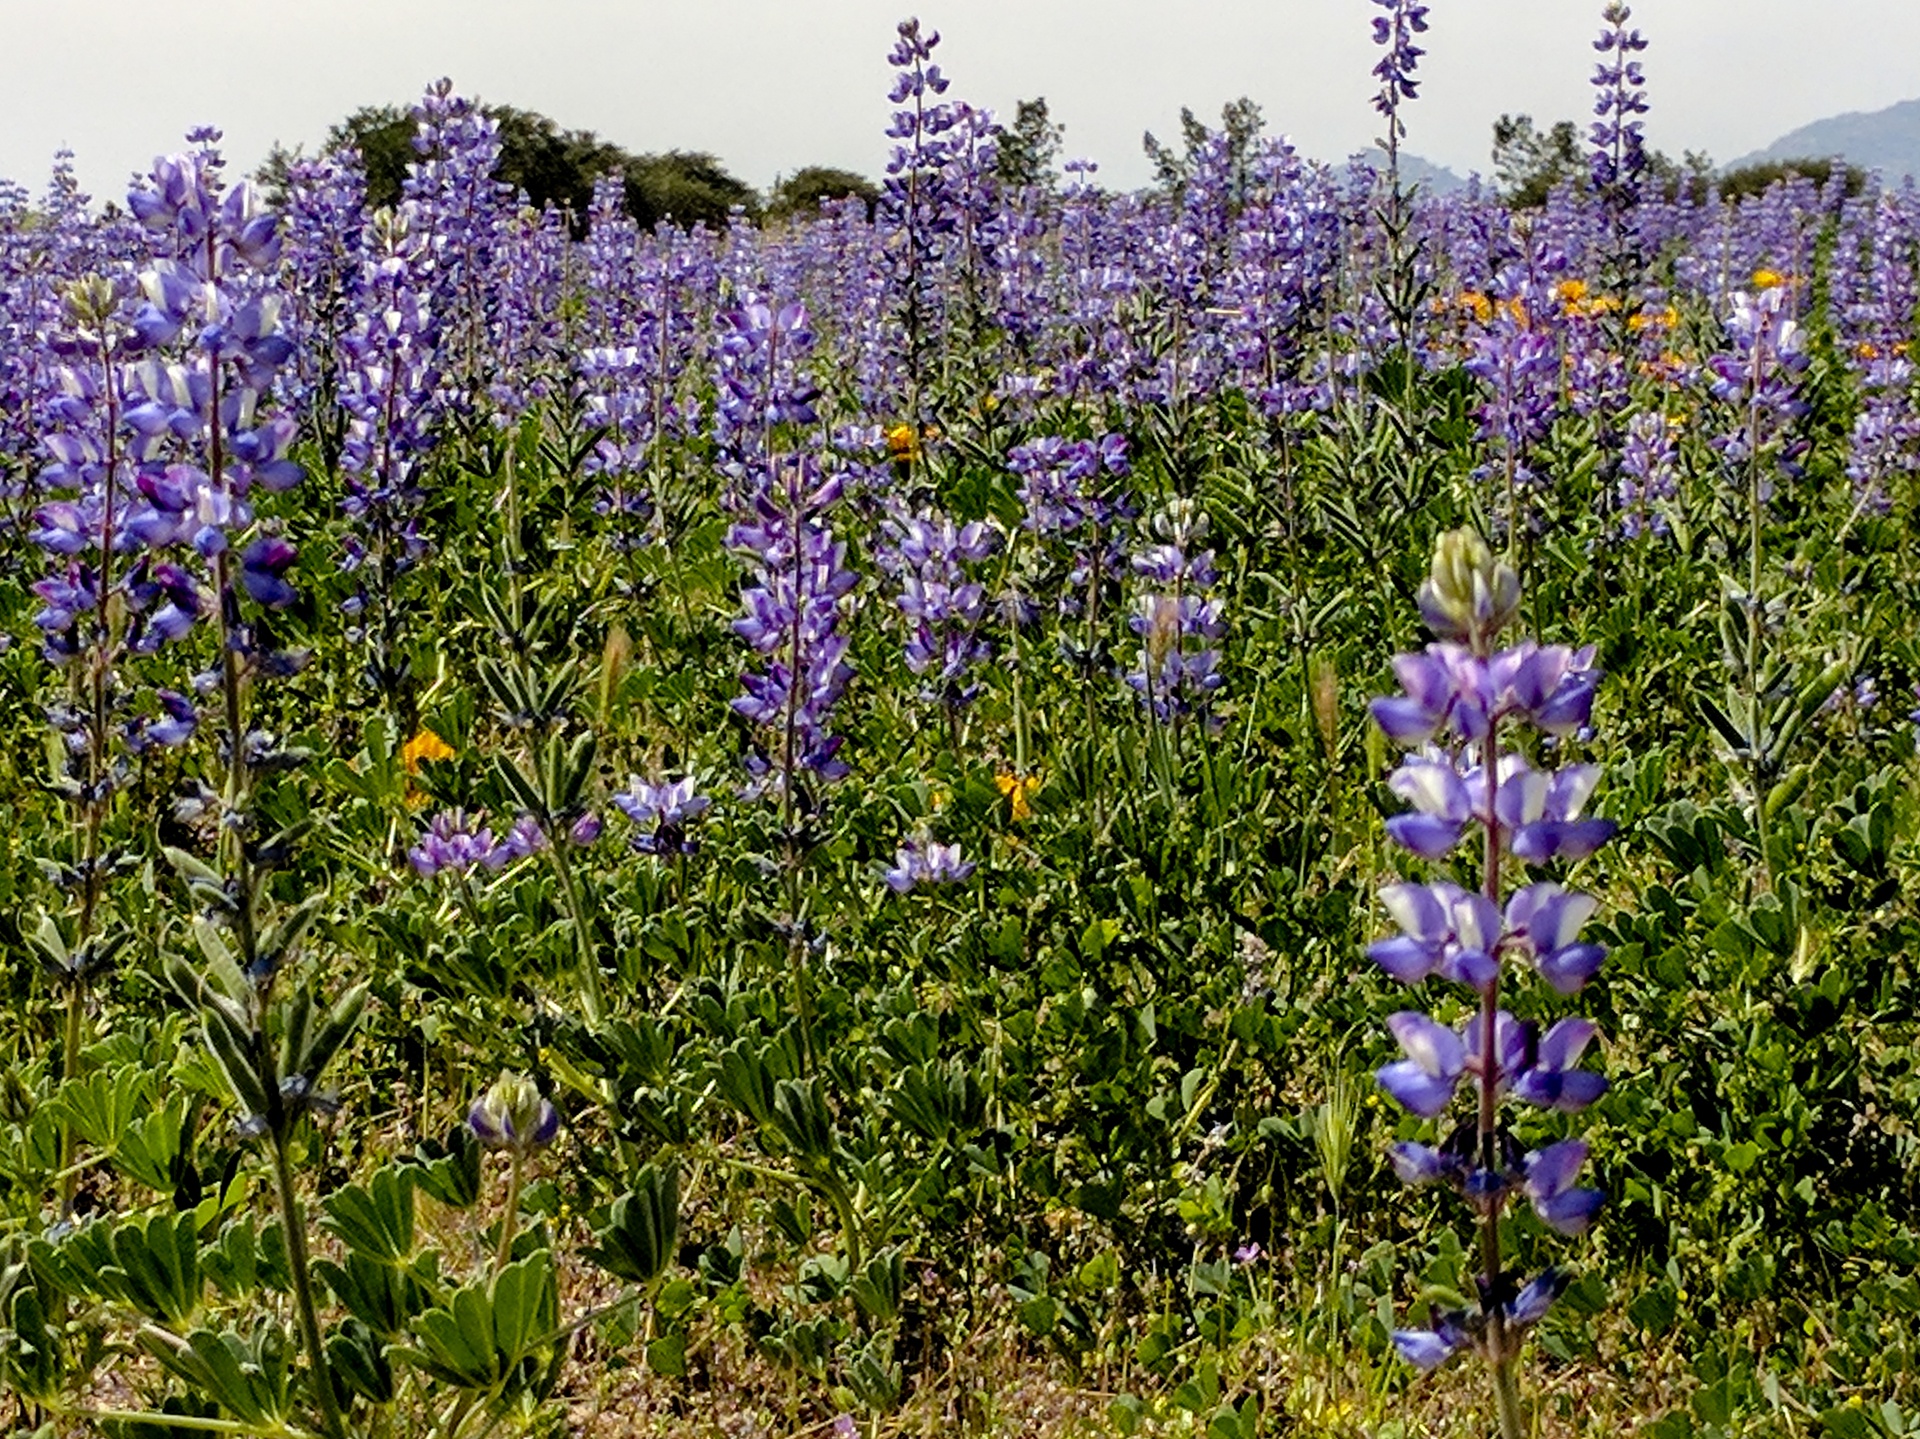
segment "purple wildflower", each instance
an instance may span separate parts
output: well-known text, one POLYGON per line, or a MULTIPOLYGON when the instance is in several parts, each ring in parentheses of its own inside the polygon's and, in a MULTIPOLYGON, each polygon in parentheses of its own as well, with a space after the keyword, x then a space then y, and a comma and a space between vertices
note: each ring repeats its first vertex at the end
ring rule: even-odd
POLYGON ((691 776, 655 785, 634 776, 627 790, 613 794, 612 803, 637 827, 630 843, 640 852, 659 856, 690 855, 698 849, 697 841, 689 833, 691 824, 710 808, 710 798, 697 792, 691 776))
POLYGON ((917 840, 910 840, 898 848, 893 866, 884 870, 882 876, 888 887, 896 893, 906 893, 923 885, 949 885, 965 882, 973 873, 977 865, 964 859, 959 845, 917 840))

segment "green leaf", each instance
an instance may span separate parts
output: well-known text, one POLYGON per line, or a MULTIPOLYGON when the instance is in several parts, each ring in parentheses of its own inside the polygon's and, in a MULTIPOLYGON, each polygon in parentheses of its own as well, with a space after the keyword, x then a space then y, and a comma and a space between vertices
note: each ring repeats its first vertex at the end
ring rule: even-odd
POLYGON ((414 1240, 414 1172, 410 1167, 392 1166, 376 1171, 366 1188, 348 1185, 325 1199, 323 1226, 340 1238, 350 1249, 380 1263, 397 1265, 411 1256, 414 1240))
POLYGON ((671 1261, 678 1235, 678 1171, 670 1164, 648 1165, 640 1170, 631 1193, 614 1202, 607 1225, 597 1233, 598 1243, 586 1252, 589 1259, 615 1275, 642 1284, 650 1284, 663 1273, 671 1261))

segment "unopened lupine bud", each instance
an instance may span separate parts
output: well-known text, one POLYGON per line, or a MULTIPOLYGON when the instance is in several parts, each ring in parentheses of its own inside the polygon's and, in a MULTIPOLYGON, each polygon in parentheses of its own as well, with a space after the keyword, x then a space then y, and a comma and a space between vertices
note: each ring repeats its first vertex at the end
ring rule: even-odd
POLYGON ((1419 589, 1418 602, 1424 621, 1440 638, 1465 642, 1482 651, 1517 614, 1521 587, 1516 572, 1495 557, 1485 541, 1474 531, 1464 528, 1444 533, 1437 542, 1428 581, 1419 589))
POLYGON ((468 1125, 481 1144, 489 1148, 514 1150, 525 1154, 549 1144, 558 1132, 559 1116, 553 1104, 541 1095, 535 1083, 527 1076, 505 1071, 491 1088, 470 1107, 468 1125))

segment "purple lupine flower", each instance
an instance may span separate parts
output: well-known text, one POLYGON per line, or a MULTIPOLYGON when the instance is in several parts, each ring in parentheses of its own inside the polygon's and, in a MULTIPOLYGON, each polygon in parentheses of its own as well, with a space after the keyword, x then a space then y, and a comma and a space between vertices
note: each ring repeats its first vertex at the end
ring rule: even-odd
POLYGON ((343 606, 370 651, 368 673, 377 691, 397 705, 406 685, 406 665, 398 654, 400 587, 429 550, 418 519, 425 502, 424 471, 446 414, 438 356, 441 332, 430 307, 436 273, 425 213, 415 201, 375 215, 352 294, 352 313, 339 347, 338 402, 346 420, 340 453, 343 489, 342 510, 350 524, 343 542, 342 569, 355 577, 355 588, 343 606))
POLYGON ((1595 120, 1589 130, 1591 185, 1609 210, 1626 210, 1639 202, 1640 189, 1650 164, 1644 143, 1644 124, 1638 117, 1648 112, 1643 68, 1636 56, 1648 47, 1640 30, 1627 28, 1631 8, 1614 0, 1603 11, 1604 28, 1593 46, 1600 55, 1591 83, 1598 93, 1593 106, 1595 120))
POLYGON ((1762 505, 1770 496, 1769 468, 1797 476, 1797 457, 1806 449, 1807 441, 1790 433, 1793 425, 1809 408, 1799 394, 1797 378, 1808 362, 1803 333, 1792 313, 1790 290, 1776 283, 1752 292, 1737 289, 1727 297, 1728 310, 1725 325, 1729 348, 1711 355, 1707 363, 1712 395, 1732 408, 1732 424, 1711 442, 1734 474, 1750 466, 1762 505))
POLYGON ((1153 521, 1154 536, 1159 542, 1134 555, 1131 568, 1149 588, 1138 599, 1129 626, 1141 639, 1140 667, 1124 677, 1156 718, 1164 722, 1193 713, 1205 714, 1224 677, 1219 672, 1219 643, 1225 632, 1223 605, 1208 594, 1218 581, 1211 551, 1189 553, 1205 539, 1208 525, 1205 513, 1189 503, 1177 502, 1153 521))
POLYGON ((1380 898, 1403 932, 1369 947, 1367 955, 1393 977, 1409 984, 1434 973, 1483 991, 1500 970, 1494 952, 1500 940, 1500 914, 1488 899, 1447 882, 1433 885, 1395 884, 1382 889, 1380 898))
MULTIPOLYGON (((1515 488, 1537 484, 1539 479, 1527 461, 1551 428, 1560 403, 1561 347, 1544 320, 1553 310, 1552 300, 1517 270, 1496 281, 1496 298, 1488 324, 1472 337, 1464 368, 1485 384, 1489 398, 1478 408, 1479 436, 1492 450, 1492 460, 1475 473, 1481 478, 1502 477, 1509 497, 1515 488)), ((1519 523, 1519 515, 1509 514, 1504 517, 1509 526, 1519 523)))
MULTIPOLYGON (((272 652, 270 627, 246 618, 235 596, 234 583, 262 608, 282 608, 294 598, 284 576, 295 555, 291 543, 256 528, 250 493, 254 485, 279 492, 297 484, 303 471, 289 456, 295 421, 272 413, 266 401, 294 346, 279 324, 282 298, 270 279, 281 253, 276 217, 260 209, 250 185, 224 186, 217 131, 203 130, 188 137, 197 148, 157 160, 149 177, 129 193, 129 209, 153 239, 161 255, 141 275, 131 348, 143 357, 124 371, 128 448, 141 498, 128 517, 128 531, 154 550, 186 545, 207 563, 215 596, 210 605, 174 603, 173 616, 189 621, 204 609, 218 616, 226 647, 263 672, 288 672, 298 658, 272 652), (239 541, 238 574, 229 558, 239 541)), ((232 736, 235 755, 245 748, 232 736)))
POLYGON ((342 342, 352 326, 355 291, 359 285, 368 236, 365 208, 365 176, 360 154, 347 147, 316 160, 298 159, 288 168, 283 216, 283 255, 287 277, 288 309, 283 324, 296 349, 281 384, 289 408, 302 414, 302 429, 318 439, 329 470, 338 464, 346 419, 338 404, 342 342))
MULTIPOLYGON (((1850 432, 1847 471, 1861 508, 1883 513, 1890 507, 1889 484, 1920 471, 1920 407, 1915 403, 1911 349, 1913 316, 1920 294, 1913 254, 1920 228, 1914 210, 1891 195, 1882 195, 1875 206, 1867 240, 1869 258, 1857 298, 1844 310, 1842 331, 1848 343, 1848 359, 1865 400, 1850 432)), ((1837 248, 1847 248, 1845 234, 1837 248)))
POLYGON ((699 846, 690 833, 690 825, 710 808, 711 798, 697 792, 692 776, 655 785, 634 776, 627 789, 611 796, 612 803, 637 827, 630 843, 639 852, 660 856, 691 855, 699 846))
POLYGON ((442 324, 437 370, 442 381, 436 398, 451 414, 470 415, 489 381, 489 337, 499 312, 505 280, 500 262, 512 205, 512 189, 493 178, 500 154, 498 123, 443 78, 430 86, 412 112, 417 127, 413 142, 417 159, 409 165, 402 195, 417 208, 419 233, 429 236, 433 262, 425 306, 442 324))
POLYGON ((425 835, 407 851, 409 862, 419 875, 431 879, 443 873, 461 879, 476 869, 498 871, 510 856, 507 845, 496 842, 492 830, 480 819, 455 808, 434 816, 425 835))
MULTIPOLYGON (((888 99, 895 106, 886 134, 893 144, 882 183, 877 222, 895 293, 896 320, 901 332, 905 409, 923 404, 933 359, 930 346, 944 330, 950 290, 974 272, 992 192, 995 147, 992 115, 961 102, 941 100, 950 83, 933 58, 940 36, 911 18, 898 24, 896 43, 886 59, 895 72, 888 99)), ((908 412, 906 422, 917 431, 927 416, 908 412)))
POLYGON ((1549 1226, 1561 1233, 1576 1236, 1585 1232, 1603 1202, 1603 1195, 1598 1190, 1573 1187, 1573 1181, 1588 1157, 1588 1147, 1584 1141, 1568 1140, 1547 1146, 1525 1156, 1525 1190, 1536 1212, 1549 1226))
POLYGON ((523 814, 517 818, 499 845, 500 863, 523 858, 548 849, 547 836, 535 816, 523 814))
POLYGON ((1519 582, 1478 537, 1464 530, 1441 537, 1420 609, 1442 641, 1395 661, 1405 695, 1375 702, 1374 715, 1389 737, 1428 749, 1404 760, 1389 784, 1415 810, 1388 820, 1388 835, 1423 859, 1444 859, 1473 829, 1484 840, 1486 857, 1479 894, 1446 882, 1389 884, 1380 895, 1400 932, 1371 946, 1368 953, 1390 976, 1414 984, 1435 973, 1471 987, 1480 1002, 1459 1031, 1412 1010, 1395 1013, 1387 1023, 1405 1056, 1378 1069, 1376 1081, 1403 1109, 1428 1120, 1445 1115, 1463 1084, 1472 1092, 1476 1114, 1438 1146, 1403 1140, 1389 1151, 1395 1171, 1407 1184, 1446 1182, 1463 1196, 1482 1227, 1481 1307, 1435 1313, 1432 1329, 1394 1332, 1402 1357, 1425 1370, 1470 1346, 1496 1370, 1502 1432, 1520 1432, 1508 1366, 1566 1281, 1551 1269, 1514 1293, 1502 1266, 1499 1227, 1506 1204, 1522 1191, 1546 1225, 1568 1235, 1583 1233, 1602 1204, 1600 1192, 1574 1186, 1588 1147, 1570 1139, 1524 1154, 1499 1117, 1503 1097, 1562 1113, 1577 1112, 1601 1096, 1608 1081, 1578 1063, 1597 1032, 1591 1020, 1569 1016, 1543 1027, 1499 1005, 1516 961, 1526 960, 1557 995, 1575 994, 1601 965, 1605 950, 1580 935, 1598 905, 1591 897, 1543 880, 1502 895, 1503 858, 1530 864, 1585 858, 1613 834, 1613 824, 1583 814, 1599 775, 1597 766, 1570 764, 1553 771, 1534 769, 1520 752, 1500 748, 1507 727, 1522 723, 1560 737, 1585 728, 1597 679, 1591 652, 1524 643, 1496 650, 1497 636, 1518 613, 1519 582))
POLYGON ((752 582, 742 595, 745 613, 732 628, 761 658, 762 667, 742 676, 743 693, 730 706, 756 733, 747 761, 753 793, 772 793, 783 802, 791 830, 803 775, 830 782, 845 777, 850 768, 839 755, 844 738, 832 732, 832 711, 852 678, 848 636, 841 630, 842 604, 856 583, 842 542, 835 537, 828 520, 845 487, 840 475, 823 475, 818 455, 783 448, 783 436, 814 422, 817 391, 797 366, 814 341, 805 307, 797 304, 776 307, 753 298, 721 316, 716 436, 741 516, 728 532, 727 545, 745 558, 752 582))
POLYGON ((909 671, 926 679, 923 696, 944 705, 954 715, 972 703, 981 688, 970 674, 993 653, 981 632, 988 610, 985 587, 977 577, 977 567, 1000 550, 1000 533, 984 520, 958 524, 949 516, 927 511, 884 522, 885 539, 879 557, 883 569, 901 586, 895 603, 907 627, 904 655, 909 671))
POLYGON ((525 207, 506 221, 495 260, 497 294, 486 338, 489 374, 484 386, 495 430, 511 430, 530 409, 570 387, 573 345, 565 318, 570 292, 571 242, 566 214, 550 204, 540 212, 525 207))
POLYGON ((1555 991, 1566 996, 1577 992, 1596 971, 1606 955, 1603 946, 1579 941, 1579 930, 1597 908, 1597 900, 1588 894, 1566 890, 1558 884, 1542 881, 1515 892, 1508 901, 1505 916, 1506 933, 1513 952, 1527 956, 1555 991))
POLYGON ((1631 539, 1647 531, 1662 535, 1668 531, 1668 520, 1661 507, 1672 502, 1677 496, 1677 426, 1667 415, 1654 409, 1637 412, 1629 420, 1621 459, 1618 498, 1622 532, 1631 539))
POLYGON ((1407 1057, 1384 1066, 1375 1076, 1382 1088, 1407 1110, 1426 1118, 1435 1117, 1450 1104, 1456 1089, 1466 1070, 1467 1052, 1459 1035, 1416 1011, 1400 1011, 1389 1018, 1388 1025, 1407 1057))
POLYGON ((1416 70, 1425 50, 1414 43, 1413 37, 1426 31, 1430 6, 1417 0, 1373 0, 1383 13, 1373 18, 1372 39, 1385 52, 1371 71, 1379 85, 1372 106, 1387 122, 1379 142, 1388 159, 1388 175, 1396 209, 1399 201, 1399 146, 1407 131, 1401 115, 1401 105, 1417 98, 1416 70))
POLYGON ((1427 31, 1427 18, 1430 7, 1415 0, 1374 0, 1375 5, 1387 13, 1373 17, 1373 44, 1385 48, 1386 53, 1376 64, 1372 73, 1382 83, 1373 108, 1392 119, 1400 101, 1417 98, 1417 84, 1414 73, 1424 50, 1413 44, 1412 36, 1427 31))
POLYGON ((949 885, 965 882, 974 872, 977 865, 964 859, 959 845, 911 839, 897 849, 894 865, 883 871, 882 878, 892 892, 904 894, 923 885, 949 885))

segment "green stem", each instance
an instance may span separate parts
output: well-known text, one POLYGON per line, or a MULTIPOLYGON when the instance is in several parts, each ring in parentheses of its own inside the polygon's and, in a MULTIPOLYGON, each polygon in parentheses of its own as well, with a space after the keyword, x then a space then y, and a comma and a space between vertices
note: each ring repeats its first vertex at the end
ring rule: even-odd
POLYGON ((846 1244, 850 1277, 863 1266, 863 1251, 856 1217, 851 1200, 843 1184, 836 1180, 823 1186, 841 1221, 846 1244))
POLYGON ((517 1148, 511 1151, 511 1163, 505 1209, 500 1224, 500 1234, 494 1261, 493 1272, 495 1279, 511 1260, 513 1242, 517 1232, 517 1223, 523 1179, 523 1156, 517 1148))
POLYGON ((584 1005, 589 1022, 596 1027, 604 1022, 605 1003, 592 934, 571 866, 566 857, 566 846, 571 842, 565 830, 557 828, 549 837, 549 849, 561 886, 569 917, 574 929, 584 1005))
POLYGON ((1510 1359, 1493 1364, 1492 1369, 1496 1405, 1502 1439, 1527 1439, 1528 1430, 1522 1413, 1513 1366, 1510 1359))
MULTIPOLYGON (((1481 1224, 1480 1243, 1486 1301, 1487 1339, 1502 1439, 1524 1439, 1503 1308, 1505 1301, 1499 1225, 1503 1204, 1497 1198, 1489 1204, 1481 1224)), ((1497 972, 1482 999, 1478 1121, 1479 1161, 1485 1172, 1499 1172, 1497 1023, 1500 984, 1497 972)), ((1497 715, 1490 723, 1480 756, 1486 779, 1487 822, 1482 892, 1498 911, 1501 895, 1501 848, 1495 815, 1499 765, 1497 715)), ((1484 656, 1486 645, 1475 645, 1484 656)))
MULTIPOLYGON (((62 1085, 69 1085, 78 1077, 83 1036, 84 1006, 85 995, 82 976, 73 972, 68 978, 62 1062, 62 1085)), ((60 1211, 63 1216, 71 1216, 81 1166, 76 1165, 77 1138, 70 1120, 63 1117, 60 1128, 60 1211)))
POLYGON ((263 1424, 259 1422, 119 1409, 60 1408, 49 1410, 66 1418, 75 1419, 94 1427, 103 1422, 107 1423, 147 1425, 216 1434, 247 1436, 268 1436, 272 1439, 311 1439, 310 1432, 282 1424, 263 1424))
POLYGON ((346 1431, 326 1356, 312 1287, 304 1216, 295 1188, 284 1135, 274 1134, 272 1143, 276 1185, 298 1318, 311 1369, 313 1390, 321 1411, 324 1430, 333 1439, 346 1439, 346 1431))
MULTIPOLYGON (((1748 708, 1746 724, 1750 781, 1753 792, 1755 834, 1764 888, 1770 892, 1773 886, 1765 787, 1769 756, 1763 753, 1764 735, 1760 673, 1763 638, 1763 612, 1761 595, 1763 520, 1759 409, 1757 400, 1750 405, 1748 513, 1749 526, 1748 625, 1746 680, 1748 708)), ((1754 386, 1758 391, 1760 360, 1756 354, 1754 386)))

